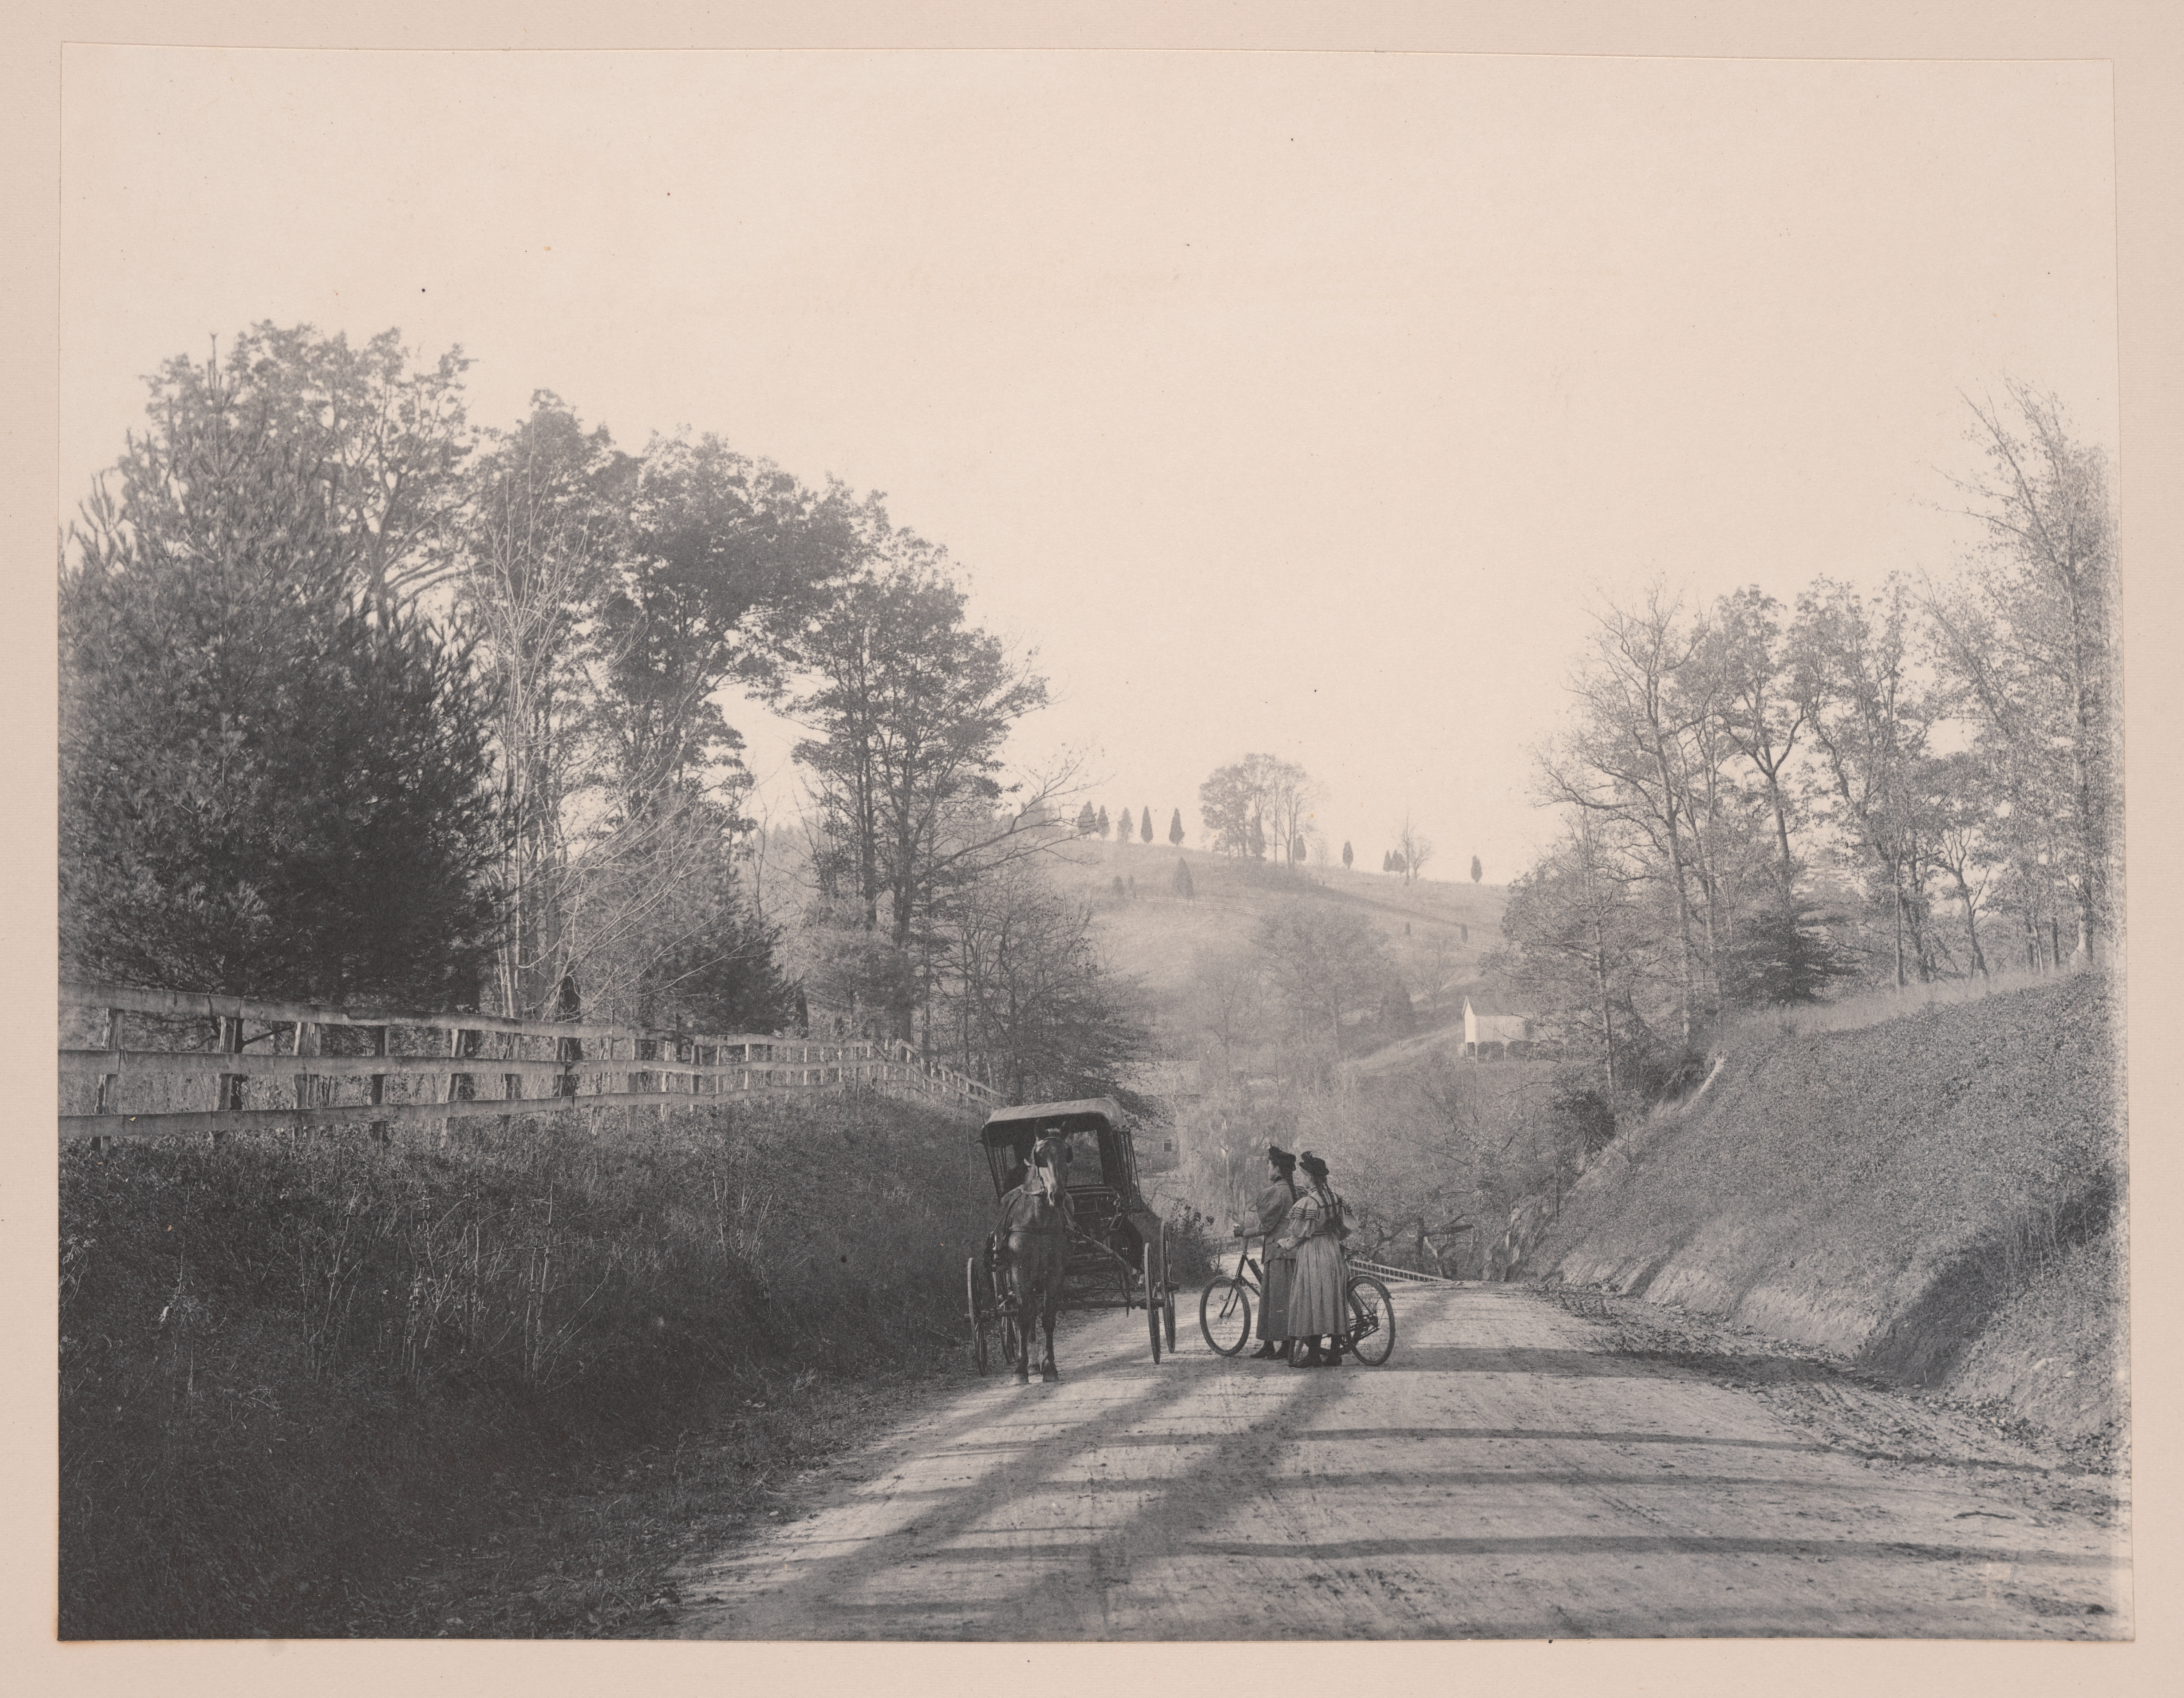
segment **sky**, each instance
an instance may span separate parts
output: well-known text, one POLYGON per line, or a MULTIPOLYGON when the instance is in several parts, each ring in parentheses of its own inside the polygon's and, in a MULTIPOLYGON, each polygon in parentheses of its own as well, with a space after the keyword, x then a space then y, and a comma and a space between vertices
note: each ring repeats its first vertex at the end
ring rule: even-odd
MULTIPOLYGON (((1788 599, 1813 578, 1947 569, 1972 535, 1949 479, 1976 470, 1965 402, 2018 376, 2056 392, 2087 437, 2114 448, 2117 405, 2110 84, 2101 64, 1811 62, 1262 53, 386 53, 70 47, 63 73, 61 509, 64 515, 142 415, 144 373, 264 318, 366 337, 393 325, 426 357, 461 345, 474 422, 512 424, 543 387, 634 448, 655 431, 710 431, 804 477, 884 491, 894 521, 945 544, 970 582, 974 617, 1029 650, 1056 698, 1011 744, 1024 771, 1083 753, 1094 802, 1197 824, 1198 784, 1250 750, 1300 761, 1319 783, 1318 831, 1373 867, 1407 814, 1439 849, 1429 876, 1512 877, 1555 828, 1532 799, 1532 752, 1557 725, 1593 609, 1661 576, 1698 605, 1749 582, 1788 599)), ((787 727, 732 700, 767 807, 797 807, 787 727)))

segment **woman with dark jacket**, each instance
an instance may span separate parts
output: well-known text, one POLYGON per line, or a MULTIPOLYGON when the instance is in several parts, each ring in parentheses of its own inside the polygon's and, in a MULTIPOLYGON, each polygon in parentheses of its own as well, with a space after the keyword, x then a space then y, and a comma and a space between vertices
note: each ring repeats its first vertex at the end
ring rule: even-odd
MULTIPOLYGON (((1275 1242, 1298 1191, 1293 1177, 1297 1158, 1276 1146, 1268 1146, 1270 1182, 1254 1200, 1258 1232, 1264 1234, 1262 1301, 1256 1331, 1261 1347, 1253 1353, 1255 1359, 1287 1358, 1291 1351, 1284 1321, 1294 1261, 1290 1253, 1278 1250, 1275 1242)), ((1240 1226, 1240 1235, 1252 1229, 1240 1226)))

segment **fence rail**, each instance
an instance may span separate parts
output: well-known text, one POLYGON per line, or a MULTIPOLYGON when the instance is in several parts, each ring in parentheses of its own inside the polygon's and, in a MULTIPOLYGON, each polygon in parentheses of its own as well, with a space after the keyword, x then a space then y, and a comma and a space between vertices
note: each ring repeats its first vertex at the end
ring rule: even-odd
POLYGON ((1362 1271, 1381 1278, 1407 1283, 1440 1285, 1454 1284, 1457 1282, 1446 1277, 1398 1267, 1356 1257, 1349 1257, 1349 1265, 1352 1269, 1362 1271))
POLYGON ((365 1125, 382 1138, 394 1124, 632 1106, 666 1112, 759 1094, 862 1089, 978 1112, 999 1101, 992 1088, 900 1043, 824 1041, 521 1020, 461 1012, 399 1014, 211 994, 80 983, 62 985, 60 1138, 104 1140, 307 1126, 365 1125), (71 1029, 97 1039, 70 1044, 71 1029))

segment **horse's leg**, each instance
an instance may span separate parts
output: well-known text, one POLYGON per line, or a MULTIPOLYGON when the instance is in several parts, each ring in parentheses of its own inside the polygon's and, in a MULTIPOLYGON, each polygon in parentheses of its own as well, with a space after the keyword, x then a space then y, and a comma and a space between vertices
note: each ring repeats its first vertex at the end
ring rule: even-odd
POLYGON ((1041 1317, 1045 1344, 1040 1372, 1043 1383, 1058 1380, 1059 1375, 1054 1357, 1054 1334, 1061 1284, 1066 1273, 1066 1256, 1057 1239, 1056 1251, 1049 1261, 1041 1317))
POLYGON ((1016 1327, 1015 1373, 1019 1384, 1028 1383, 1029 1376, 1030 1280, 1028 1275, 1024 1255, 1019 1254, 1012 1257, 1010 1272, 1011 1292, 1016 1311, 1016 1327))

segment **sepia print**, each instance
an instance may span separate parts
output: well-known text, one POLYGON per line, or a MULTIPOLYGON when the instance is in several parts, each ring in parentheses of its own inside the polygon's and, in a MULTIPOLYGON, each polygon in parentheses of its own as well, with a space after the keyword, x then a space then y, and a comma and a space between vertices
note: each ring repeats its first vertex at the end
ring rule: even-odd
POLYGON ((74 46, 62 61, 58 1637, 728 1640, 2126 1640, 2133 1637, 2122 983, 2126 905, 2112 85, 2098 63, 1507 58, 1293 53, 352 53, 74 46))

